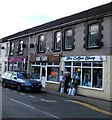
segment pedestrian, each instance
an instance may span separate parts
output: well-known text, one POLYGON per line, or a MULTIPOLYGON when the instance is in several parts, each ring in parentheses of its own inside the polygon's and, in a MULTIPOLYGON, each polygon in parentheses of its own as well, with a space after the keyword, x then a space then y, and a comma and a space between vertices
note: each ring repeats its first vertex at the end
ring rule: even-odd
POLYGON ((65 80, 64 93, 67 93, 67 89, 69 88, 69 82, 71 81, 71 77, 69 72, 68 74, 67 72, 65 80))

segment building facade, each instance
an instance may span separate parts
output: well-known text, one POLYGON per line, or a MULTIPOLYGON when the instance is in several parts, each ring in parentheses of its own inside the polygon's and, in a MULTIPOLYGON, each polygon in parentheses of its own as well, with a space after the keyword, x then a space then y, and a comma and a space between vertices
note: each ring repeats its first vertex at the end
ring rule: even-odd
POLYGON ((111 73, 112 65, 112 33, 111 35, 112 27, 112 1, 110 3, 90 9, 86 11, 66 17, 32 28, 26 30, 12 35, 2 39, 7 39, 10 43, 10 52, 8 60, 9 70, 15 70, 19 68, 19 64, 21 63, 22 70, 25 70, 36 77, 36 79, 41 79, 44 87, 49 87, 52 89, 58 90, 59 84, 59 77, 61 72, 63 71, 63 73, 69 72, 72 78, 76 77, 79 79, 80 83, 77 90, 77 94, 98 98, 106 100, 112 100, 111 90, 112 88, 112 77, 111 73), (19 52, 18 50, 19 47, 19 52))
POLYGON ((8 62, 9 49, 10 43, 9 42, 0 40, 0 76, 6 71, 8 70, 8 63, 7 60, 8 62))

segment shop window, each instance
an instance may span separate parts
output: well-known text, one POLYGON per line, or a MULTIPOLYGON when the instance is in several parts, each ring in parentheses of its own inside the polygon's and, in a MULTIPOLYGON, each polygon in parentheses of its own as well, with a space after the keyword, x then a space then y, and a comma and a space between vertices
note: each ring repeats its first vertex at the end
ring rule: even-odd
POLYGON ((45 50, 45 39, 44 35, 40 35, 38 39, 39 48, 39 52, 44 52, 45 50))
POLYGON ((47 79, 48 81, 59 82, 59 67, 47 67, 47 79))
POLYGON ((32 73, 31 74, 33 79, 40 79, 40 66, 32 66, 32 73))
POLYGON ((54 65, 59 65, 59 63, 54 63, 54 65))
POLYGON ((82 86, 92 87, 91 86, 91 69, 89 68, 82 68, 82 86))
POLYGON ((90 66, 91 66, 91 62, 82 62, 82 66, 87 66, 85 67, 90 66))
POLYGON ((65 30, 64 43, 64 50, 71 50, 73 46, 73 38, 72 29, 69 29, 65 30))
POLYGON ((9 71, 13 71, 13 63, 10 63, 9 66, 9 71))
POLYGON ((73 67, 73 73, 72 77, 74 80, 78 80, 80 85, 81 77, 81 68, 79 68, 73 67))
POLYGON ((93 82, 92 87, 98 88, 102 88, 102 69, 101 68, 97 69, 99 68, 94 68, 93 71, 93 82))
POLYGON ((71 75, 71 67, 65 67, 65 74, 66 74, 70 73, 71 75))
POLYGON ((23 69, 23 64, 24 63, 20 62, 18 64, 18 71, 22 71, 23 69))
POLYGON ((14 63, 14 71, 17 71, 18 69, 17 63, 14 63))
POLYGON ((51 61, 50 63, 49 61, 48 65, 52 65, 51 61))
POLYGON ((98 88, 102 89, 103 81, 103 62, 98 61, 94 62, 81 62, 75 61, 77 62, 65 62, 65 69, 64 73, 69 73, 67 72, 71 73, 72 78, 77 79, 79 79, 80 83, 80 86, 92 88, 98 88))
POLYGON ((93 62, 93 67, 102 67, 102 62, 93 62))
POLYGON ((61 50, 61 31, 59 31, 55 33, 54 42, 54 50, 61 50))
POLYGON ((73 66, 81 66, 81 62, 73 62, 73 66))
POLYGON ((65 62, 65 66, 71 66, 71 62, 65 62))
POLYGON ((10 55, 13 55, 14 53, 14 43, 12 41, 10 44, 10 55))

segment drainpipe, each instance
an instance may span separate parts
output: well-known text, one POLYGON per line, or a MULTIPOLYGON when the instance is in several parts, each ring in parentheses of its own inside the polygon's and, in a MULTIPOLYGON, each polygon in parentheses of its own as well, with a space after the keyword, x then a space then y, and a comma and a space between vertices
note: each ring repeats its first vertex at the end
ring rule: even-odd
POLYGON ((27 68, 27 73, 30 73, 30 47, 31 35, 29 35, 28 46, 28 55, 27 68))

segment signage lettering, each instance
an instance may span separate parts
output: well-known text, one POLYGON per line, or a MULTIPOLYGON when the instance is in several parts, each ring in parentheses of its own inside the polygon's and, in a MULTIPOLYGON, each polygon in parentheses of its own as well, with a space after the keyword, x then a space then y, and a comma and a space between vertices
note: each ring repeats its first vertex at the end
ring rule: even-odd
POLYGON ((48 58, 46 57, 36 57, 36 61, 48 61, 48 58))
POLYGON ((69 57, 64 57, 63 60, 66 61, 106 61, 106 56, 67 56, 69 57))

